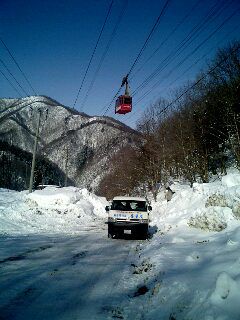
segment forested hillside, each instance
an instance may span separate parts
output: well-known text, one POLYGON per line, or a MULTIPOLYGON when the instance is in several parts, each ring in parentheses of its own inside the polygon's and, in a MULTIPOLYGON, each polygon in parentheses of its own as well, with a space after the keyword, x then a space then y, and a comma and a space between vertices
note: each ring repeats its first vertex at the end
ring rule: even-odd
POLYGON ((21 99, 0 99, 0 166, 0 187, 10 188, 20 190, 28 188, 31 168, 32 155, 38 120, 40 116, 38 141, 36 155, 37 161, 37 166, 34 177, 34 184, 36 187, 39 183, 63 185, 73 185, 95 190, 104 175, 110 170, 111 166, 109 159, 119 150, 127 145, 135 144, 135 140, 139 139, 137 132, 119 121, 107 116, 91 116, 64 106, 51 98, 44 96, 32 96, 21 99))
POLYGON ((154 193, 159 185, 168 183, 172 179, 186 180, 192 185, 195 181, 208 182, 211 175, 224 174, 228 165, 234 165, 240 168, 240 42, 235 42, 218 51, 213 61, 207 63, 206 69, 197 75, 195 81, 188 83, 183 88, 177 88, 168 99, 160 97, 157 102, 149 107, 144 113, 138 123, 137 128, 143 135, 145 143, 133 148, 127 147, 122 158, 123 149, 113 161, 115 170, 103 180, 100 186, 109 196, 122 189, 127 193, 134 189, 138 191, 147 186, 154 193), (115 160, 119 157, 123 160, 120 162, 115 160))

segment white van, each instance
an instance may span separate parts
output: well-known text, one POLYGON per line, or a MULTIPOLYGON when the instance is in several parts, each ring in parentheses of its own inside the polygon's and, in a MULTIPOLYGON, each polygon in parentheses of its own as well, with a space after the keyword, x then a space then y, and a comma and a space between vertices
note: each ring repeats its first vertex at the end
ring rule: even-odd
POLYGON ((149 219, 149 211, 153 210, 148 204, 146 198, 135 197, 131 197, 119 196, 112 199, 111 206, 106 206, 106 210, 108 213, 108 238, 116 237, 120 236, 124 234, 133 234, 142 239, 146 239, 148 235, 149 219))

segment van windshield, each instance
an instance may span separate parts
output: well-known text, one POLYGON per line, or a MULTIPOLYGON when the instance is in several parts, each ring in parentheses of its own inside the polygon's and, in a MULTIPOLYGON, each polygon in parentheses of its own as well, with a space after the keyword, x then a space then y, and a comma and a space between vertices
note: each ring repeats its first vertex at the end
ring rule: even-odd
POLYGON ((127 200, 115 200, 112 202, 111 209, 112 210, 130 211, 147 211, 147 206, 145 201, 127 200))

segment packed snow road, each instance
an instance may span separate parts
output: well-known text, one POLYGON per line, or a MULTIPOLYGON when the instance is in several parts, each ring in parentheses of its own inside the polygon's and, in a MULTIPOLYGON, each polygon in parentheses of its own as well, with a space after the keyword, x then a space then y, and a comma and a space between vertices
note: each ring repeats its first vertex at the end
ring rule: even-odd
POLYGON ((85 232, 77 236, 56 236, 52 237, 44 236, 1 237, 0 246, 0 319, 9 320, 46 319, 103 319, 112 318, 123 293, 124 289, 121 285, 124 274, 130 269, 136 246, 140 242, 135 240, 127 241, 123 239, 113 240, 108 239, 105 231, 96 231, 85 232))
POLYGON ((86 190, 72 187, 62 188, 49 188, 31 193, 0 189, 0 320, 56 319, 67 320, 109 319, 138 320, 240 320, 239 302, 240 298, 240 172, 234 169, 225 176, 210 183, 202 184, 196 183, 192 186, 177 183, 172 186, 175 192, 170 202, 166 200, 164 190, 159 192, 156 202, 152 201, 153 207, 150 230, 152 237, 146 241, 117 239, 108 239, 105 208, 108 204, 106 200, 90 193, 86 190))

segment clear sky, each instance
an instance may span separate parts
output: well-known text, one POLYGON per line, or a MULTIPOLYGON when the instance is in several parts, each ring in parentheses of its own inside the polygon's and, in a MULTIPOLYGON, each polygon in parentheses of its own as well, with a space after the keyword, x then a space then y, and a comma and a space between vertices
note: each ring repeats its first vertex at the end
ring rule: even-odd
MULTIPOLYGON (((0 0, 0 35, 16 59, 34 88, 37 94, 50 96, 61 103, 72 107, 108 10, 111 0, 90 0, 86 1, 78 0, 0 0)), ((143 110, 161 96, 168 97, 172 89, 177 88, 185 82, 194 78, 196 74, 214 54, 217 48, 225 45, 232 40, 239 40, 240 0, 170 0, 164 15, 132 73, 130 85, 132 93, 137 89, 133 99, 133 111, 131 115, 117 116, 117 119, 133 126, 143 110), (151 76, 151 80, 145 88, 136 89, 144 80, 156 70, 159 65, 163 70, 155 76, 151 76), (177 48, 192 30, 198 32, 186 44, 183 51, 178 52, 177 48), (155 55, 147 62, 146 61, 159 45, 162 45, 155 55), (156 84, 155 88, 144 98, 138 102, 144 94, 156 84), (172 60, 165 60, 169 56, 172 60)), ((81 110, 91 115, 102 115, 104 109, 110 102, 121 85, 122 78, 129 70, 144 43, 160 12, 167 0, 115 0, 90 68, 76 104, 76 109, 81 110), (97 75, 94 85, 84 106, 82 104, 99 62, 115 26, 122 8, 126 9, 101 67, 97 75)), ((0 42, 0 57, 28 94, 33 95, 33 93, 14 64, 4 46, 0 42)), ((0 97, 20 97, 3 77, 2 72, 14 83, 15 81, 0 61, 0 97)), ((112 105, 107 115, 114 116, 114 109, 112 105)))

